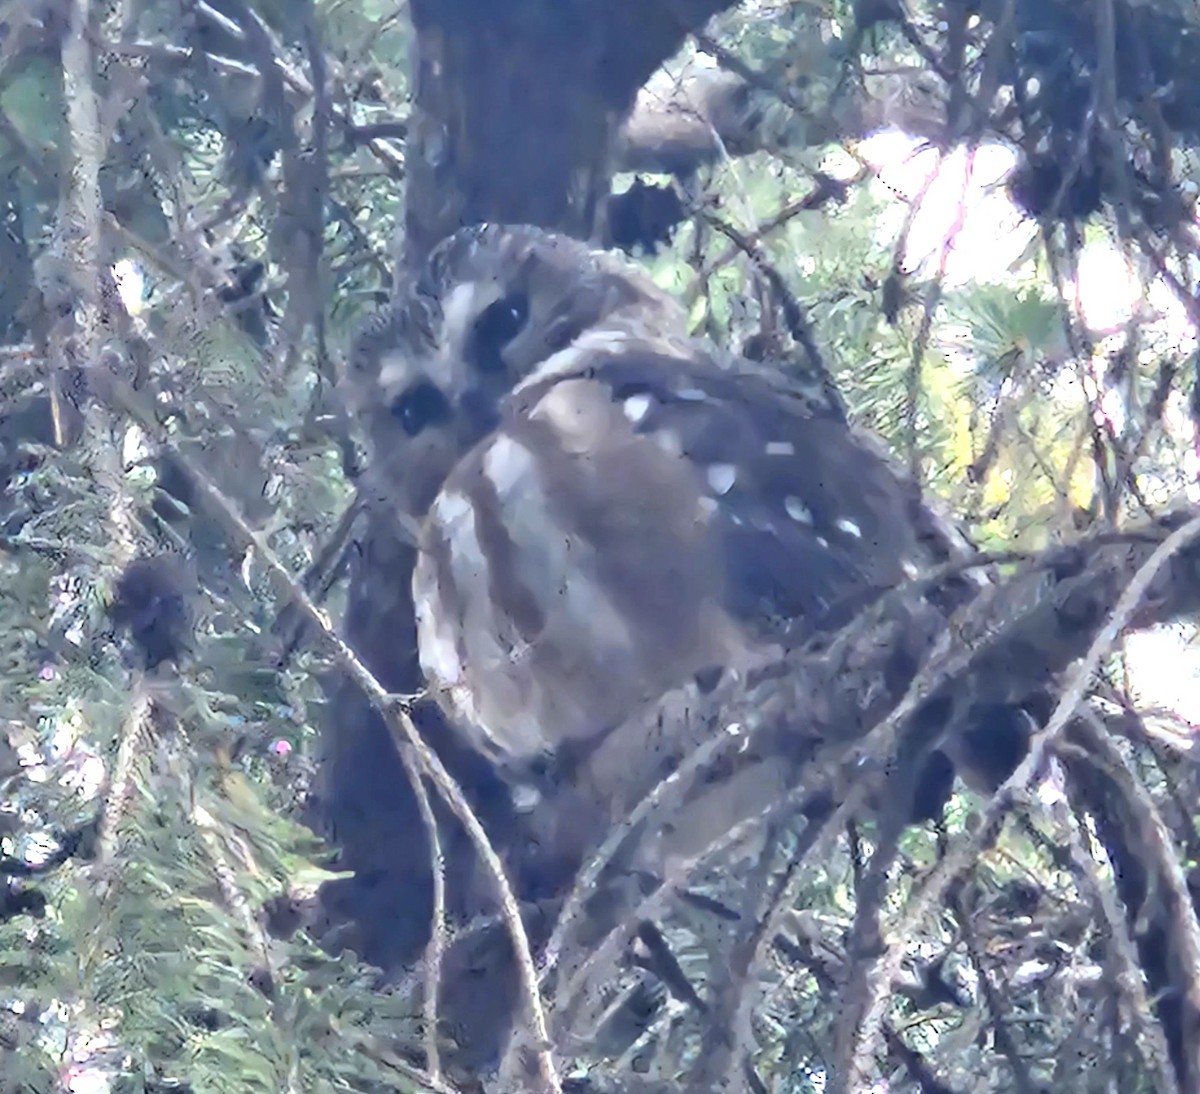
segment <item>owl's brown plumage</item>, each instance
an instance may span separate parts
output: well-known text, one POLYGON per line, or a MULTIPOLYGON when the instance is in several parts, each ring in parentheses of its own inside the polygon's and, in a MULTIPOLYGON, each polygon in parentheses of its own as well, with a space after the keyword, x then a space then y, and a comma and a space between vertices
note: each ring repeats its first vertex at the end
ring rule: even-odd
POLYGON ((567 749, 586 751, 642 706, 710 668, 737 668, 834 621, 871 590, 898 584, 949 553, 951 538, 869 438, 858 435, 833 411, 807 398, 781 371, 728 356, 689 335, 683 309, 632 263, 537 229, 491 225, 458 232, 436 250, 421 275, 361 338, 354 355, 375 450, 375 470, 400 508, 420 522, 420 551, 414 581, 421 664, 445 711, 478 748, 503 764, 518 765, 567 749))

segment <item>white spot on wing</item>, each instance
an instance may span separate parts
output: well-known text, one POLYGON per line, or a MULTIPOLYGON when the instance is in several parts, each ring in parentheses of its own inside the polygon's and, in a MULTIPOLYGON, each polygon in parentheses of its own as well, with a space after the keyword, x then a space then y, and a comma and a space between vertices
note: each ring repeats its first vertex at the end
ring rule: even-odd
POLYGON ((785 509, 789 517, 798 522, 811 525, 814 523, 813 513, 797 496, 790 495, 785 498, 785 509))
POLYGON ((542 796, 536 787, 526 784, 520 784, 513 788, 512 795, 513 804, 516 811, 524 813, 532 811, 542 801, 542 796))
POLYGON ((855 538, 862 538, 863 533, 861 527, 855 522, 846 518, 841 518, 836 523, 837 528, 855 538))
POLYGON ((684 401, 705 401, 707 397, 706 393, 702 390, 697 388, 683 388, 676 392, 677 398, 684 401))
POLYGON ((904 574, 910 579, 915 579, 919 574, 919 568, 912 560, 906 559, 901 564, 904 574))
POLYGON ((773 441, 767 443, 765 447, 766 454, 770 456, 791 456, 795 455, 795 447, 791 442, 783 441, 773 441))
POLYGON ((736 481, 737 474, 735 466, 729 464, 713 464, 708 467, 706 477, 709 485, 715 494, 722 496, 728 493, 736 481))
POLYGON ((673 456, 680 456, 682 452, 682 440, 676 432, 668 429, 656 431, 653 435, 654 442, 666 453, 673 456))
POLYGON ((635 424, 641 422, 652 408, 654 401, 651 395, 643 393, 627 398, 623 404, 623 411, 626 417, 635 424))
MULTIPOLYGON (((476 532, 474 507, 466 496, 455 490, 444 490, 435 500, 430 512, 430 520, 438 525, 449 549, 449 564, 455 584, 460 588, 469 588, 466 583, 489 571, 489 565, 483 553, 476 532)), ((431 582, 437 580, 436 572, 430 577, 431 582)), ((436 597, 436 587, 432 588, 431 595, 436 597)))

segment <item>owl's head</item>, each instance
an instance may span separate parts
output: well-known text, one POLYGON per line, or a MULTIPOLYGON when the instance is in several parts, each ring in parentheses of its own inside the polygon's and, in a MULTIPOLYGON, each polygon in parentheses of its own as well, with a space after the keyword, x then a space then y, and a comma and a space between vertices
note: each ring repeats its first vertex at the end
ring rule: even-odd
POLYGON ((586 349, 636 333, 665 342, 686 337, 686 313, 634 263, 569 238, 532 227, 489 224, 463 229, 441 242, 415 277, 400 288, 392 305, 371 319, 360 332, 351 354, 351 388, 371 435, 374 465, 409 515, 422 516, 457 459, 496 426, 500 401, 526 378, 551 370, 572 368, 586 349))

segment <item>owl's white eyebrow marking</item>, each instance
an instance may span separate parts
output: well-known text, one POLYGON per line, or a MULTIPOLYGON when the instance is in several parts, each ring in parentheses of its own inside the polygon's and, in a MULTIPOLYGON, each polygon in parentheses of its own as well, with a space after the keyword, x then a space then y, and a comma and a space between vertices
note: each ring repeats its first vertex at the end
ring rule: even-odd
POLYGON ((861 527, 855 522, 846 518, 841 518, 836 523, 837 528, 856 538, 862 538, 863 533, 861 527))
POLYGON ((379 387, 385 389, 398 385, 409 379, 411 371, 410 360, 401 350, 390 350, 381 357, 378 378, 379 387))
POLYGON ((790 456, 795 455, 795 447, 793 443, 786 441, 772 441, 766 443, 765 450, 767 455, 786 456, 790 456))
POLYGON ((527 448, 506 434, 501 433, 496 435, 483 452, 483 471, 501 495, 508 493, 519 480, 531 471, 534 465, 533 456, 527 448))
POLYGON ((736 481, 737 475, 736 468, 730 464, 713 464, 707 468, 706 476, 709 486, 718 496, 722 496, 729 492, 736 481))
POLYGON ((912 560, 904 559, 901 565, 903 571, 908 578, 915 579, 919 574, 919 568, 912 560))
POLYGON ((790 495, 785 498, 784 506, 787 513, 792 519, 805 524, 814 524, 814 519, 811 511, 797 496, 790 495))
POLYGON ((480 286, 475 282, 467 282, 457 285, 446 294, 443 303, 443 312, 442 337, 443 345, 450 340, 463 335, 476 310, 476 299, 479 295, 480 286))
POLYGON ((642 393, 627 398, 623 404, 623 411, 626 417, 635 424, 641 422, 647 415, 654 404, 654 399, 650 394, 642 393))

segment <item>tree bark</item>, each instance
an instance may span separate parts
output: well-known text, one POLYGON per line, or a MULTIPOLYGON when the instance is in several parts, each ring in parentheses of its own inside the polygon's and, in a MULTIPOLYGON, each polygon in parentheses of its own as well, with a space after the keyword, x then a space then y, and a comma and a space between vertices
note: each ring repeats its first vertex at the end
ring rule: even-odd
POLYGON ((434 243, 463 225, 488 221, 529 223, 584 238, 594 235, 607 191, 617 133, 643 83, 711 16, 732 5, 731 0, 513 0, 414 0, 411 6, 416 35, 415 90, 403 256, 406 263, 418 263, 434 243))
MULTIPOLYGON (((732 3, 726 0, 416 0, 410 5, 416 34, 414 109, 408 149, 408 188, 399 262, 410 269, 421 262, 436 242, 461 226, 485 221, 526 222, 585 238, 595 231, 612 170, 616 133, 648 76, 679 49, 688 33, 732 3)), ((311 815, 341 850, 339 867, 355 874, 323 889, 320 929, 328 945, 349 947, 391 976, 416 958, 429 933, 431 877, 427 843, 404 771, 383 723, 348 681, 332 687, 330 715, 324 730, 321 787, 311 815)), ((385 502, 367 506, 367 528, 351 572, 345 635, 383 684, 401 693, 420 685, 410 587, 413 553, 397 539, 385 502)), ((460 747, 434 711, 425 711, 420 725, 495 836, 519 839, 504 791, 479 759, 460 747)), ((442 833, 451 914, 471 914, 473 856, 456 824, 448 819, 442 833)), ((488 1038, 473 1038, 474 1055, 488 1056, 488 1038)), ((503 986, 494 980, 489 990, 503 996, 503 986)))
MULTIPOLYGON (((724 0, 410 0, 416 34, 414 107, 407 154, 408 186, 399 264, 412 270, 437 241, 464 225, 489 221, 532 224, 583 238, 600 236, 611 173, 642 146, 621 131, 641 86, 704 20, 732 4, 724 0)), ((325 887, 326 940, 341 940, 391 975, 414 962, 429 933, 431 876, 428 846, 406 778, 383 724, 348 683, 336 691, 328 726, 320 812, 354 878, 325 887)), ((1012 609, 975 644, 963 638, 963 666, 942 664, 937 682, 949 705, 961 695, 1005 701, 1045 682, 1048 671, 1079 655, 1130 573, 1129 560, 1119 551, 1095 559, 1097 572, 1033 577, 994 593, 993 602, 1012 609)), ((368 510, 368 528, 352 573, 346 637, 384 684, 399 692, 418 687, 411 583, 412 551, 397 541, 385 503, 368 510)), ((934 639, 906 621, 902 636, 863 644, 863 661, 877 676, 875 688, 857 687, 816 737, 825 742, 861 736, 873 721, 855 706, 860 695, 874 695, 886 709, 898 702, 934 639), (897 674, 895 653, 903 647, 908 671, 897 674)), ((543 832, 523 831, 494 777, 456 741, 434 712, 427 712, 420 726, 465 790, 491 834, 521 852, 543 832)), ((468 1067, 493 1061, 512 994, 507 970, 472 958, 461 982, 468 986, 464 1009, 490 1006, 486 1029, 467 1030, 468 1067)), ((441 826, 451 917, 471 914, 473 855, 452 821, 441 826)), ((627 761, 609 786, 585 787, 613 816, 556 811, 594 841, 592 823, 619 819, 647 788, 626 777, 627 761)), ((835 706, 840 693, 831 682, 786 707, 811 712, 809 729, 824 721, 818 714, 835 706)), ((796 742, 781 719, 781 744, 765 734, 762 771, 773 771, 796 742)), ((1171 602, 1177 607, 1196 600, 1194 560, 1189 558, 1185 596, 1171 602)), ((517 880, 518 895, 538 899, 532 870, 517 880)), ((448 975, 445 1015, 455 1018, 454 975, 448 975)), ((754 702, 742 713, 765 718, 765 704, 754 702)), ((809 766, 812 754, 802 749, 796 766, 809 766)), ((864 127, 871 119, 866 114, 845 125, 864 127)))

